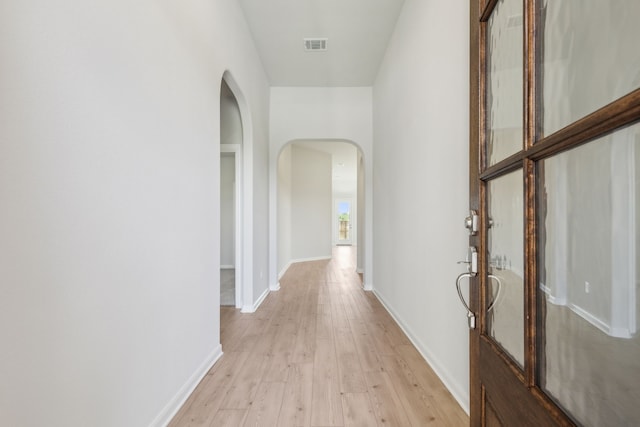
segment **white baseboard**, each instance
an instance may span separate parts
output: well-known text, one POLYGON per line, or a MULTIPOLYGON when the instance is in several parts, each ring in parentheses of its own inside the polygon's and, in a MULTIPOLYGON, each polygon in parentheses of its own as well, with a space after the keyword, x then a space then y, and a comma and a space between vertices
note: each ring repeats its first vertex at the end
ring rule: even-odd
POLYGON ((359 274, 364 274, 364 269, 362 268, 357 268, 356 271, 359 274))
POLYGON ((304 262, 315 261, 324 260, 328 260, 332 259, 332 256, 328 255, 330 256, 325 256, 313 257, 296 259, 292 260, 289 264, 290 265, 295 263, 304 262))
POLYGON ((280 285, 279 281, 274 284, 270 285, 270 291, 279 291, 280 289, 280 285))
MULTIPOLYGON (((364 283, 363 285, 363 289, 366 291, 373 291, 373 285, 370 283, 364 283)), ((378 299, 380 299, 379 297, 378 299)))
POLYGON ((220 269, 235 269, 235 266, 233 265, 220 265, 220 269))
POLYGON ((242 313, 254 313, 258 308, 264 300, 269 293, 271 289, 266 289, 258 299, 253 305, 245 305, 241 310, 242 313))
POLYGON ((407 336, 411 342, 425 360, 430 366, 439 378, 451 393, 463 410, 469 415, 470 413, 470 407, 469 392, 458 384, 444 367, 432 353, 420 341, 407 325, 397 316, 393 309, 386 303, 384 299, 377 291, 373 290, 373 293, 387 311, 393 318, 407 336))
POLYGON ((294 262, 290 261, 284 266, 278 275, 278 280, 280 280, 284 275, 288 269, 292 264, 294 262))
POLYGON ((150 427, 166 427, 170 422, 193 392, 197 386, 211 368, 219 359, 223 354, 221 345, 219 343, 216 348, 210 353, 182 387, 150 424, 150 427))
POLYGON ((319 257, 301 258, 292 260, 287 263, 278 274, 278 280, 280 280, 291 266, 291 265, 295 263, 306 262, 324 260, 328 260, 332 259, 332 256, 321 256, 319 257))
POLYGON ((575 304, 571 303, 568 306, 572 311, 594 326, 610 336, 618 338, 623 338, 628 339, 632 337, 629 328, 625 327, 615 327, 606 322, 598 318, 589 312, 575 304))

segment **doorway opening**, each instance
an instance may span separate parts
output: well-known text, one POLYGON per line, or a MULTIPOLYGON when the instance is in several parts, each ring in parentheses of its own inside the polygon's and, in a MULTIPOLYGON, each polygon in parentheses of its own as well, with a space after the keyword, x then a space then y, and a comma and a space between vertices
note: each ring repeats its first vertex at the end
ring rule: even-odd
POLYGON ((223 77, 221 84, 220 107, 220 305, 241 308, 243 299, 242 284, 242 186, 242 150, 243 130, 240 109, 236 97, 223 77))
POLYGON ((291 264, 299 262, 330 259, 338 246, 351 246, 350 252, 354 254, 354 272, 363 273, 364 234, 358 231, 364 221, 364 168, 362 150, 350 141, 336 140, 297 140, 289 143, 280 152, 277 162, 277 262, 278 281, 291 264))

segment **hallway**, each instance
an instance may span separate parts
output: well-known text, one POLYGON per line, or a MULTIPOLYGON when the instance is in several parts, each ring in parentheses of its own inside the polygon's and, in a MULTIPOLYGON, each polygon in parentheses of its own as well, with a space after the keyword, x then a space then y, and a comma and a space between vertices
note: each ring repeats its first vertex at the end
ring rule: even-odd
POLYGON ((239 310, 228 307, 221 308, 221 338, 224 354, 205 377, 172 422, 170 426, 279 426, 462 426, 470 423, 467 416, 373 294, 364 292, 355 271, 354 248, 347 246, 334 248, 332 261, 318 261, 293 264, 281 280, 281 290, 270 294, 254 314, 241 314, 239 310))

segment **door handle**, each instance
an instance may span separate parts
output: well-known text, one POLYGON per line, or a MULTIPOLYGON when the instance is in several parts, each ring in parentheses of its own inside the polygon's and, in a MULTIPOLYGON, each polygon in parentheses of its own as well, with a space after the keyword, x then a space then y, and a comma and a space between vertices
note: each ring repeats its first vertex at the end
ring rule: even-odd
POLYGON ((476 273, 470 272, 466 272, 468 273, 463 273, 458 276, 456 280, 456 287, 459 298, 461 302, 467 311, 468 325, 470 329, 475 329, 476 325, 476 315, 472 312, 463 295, 460 286, 462 279, 467 278, 472 278, 476 276, 476 273))
POLYGON ((494 307, 498 300, 500 296, 502 285, 501 279, 499 277, 489 273, 488 278, 492 279, 496 281, 498 285, 498 290, 493 300, 489 305, 487 308, 487 313, 491 311, 494 307))
MULTIPOLYGON (((460 300, 462 304, 467 311, 468 325, 470 329, 475 329, 476 325, 476 317, 475 313, 471 310, 464 297, 462 293, 461 286, 461 281, 465 278, 470 278, 476 277, 477 274, 473 272, 467 272, 459 275, 456 280, 456 289, 460 300)), ((496 281, 498 285, 498 290, 493 300, 487 308, 487 314, 494 308, 500 297, 502 285, 502 281, 499 277, 489 273, 488 278, 496 281)))

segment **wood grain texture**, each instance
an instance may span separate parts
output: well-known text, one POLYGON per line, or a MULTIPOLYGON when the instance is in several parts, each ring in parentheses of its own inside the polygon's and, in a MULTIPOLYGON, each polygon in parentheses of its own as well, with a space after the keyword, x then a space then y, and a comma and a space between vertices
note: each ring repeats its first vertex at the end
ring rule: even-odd
POLYGON ((261 426, 269 427, 381 426, 467 426, 470 420, 448 391, 373 294, 363 291, 360 277, 355 272, 353 247, 338 247, 331 261, 317 261, 293 264, 281 280, 281 290, 270 294, 255 313, 245 314, 233 308, 221 307, 221 337, 224 354, 202 381, 171 423, 172 427, 197 426, 261 426))

